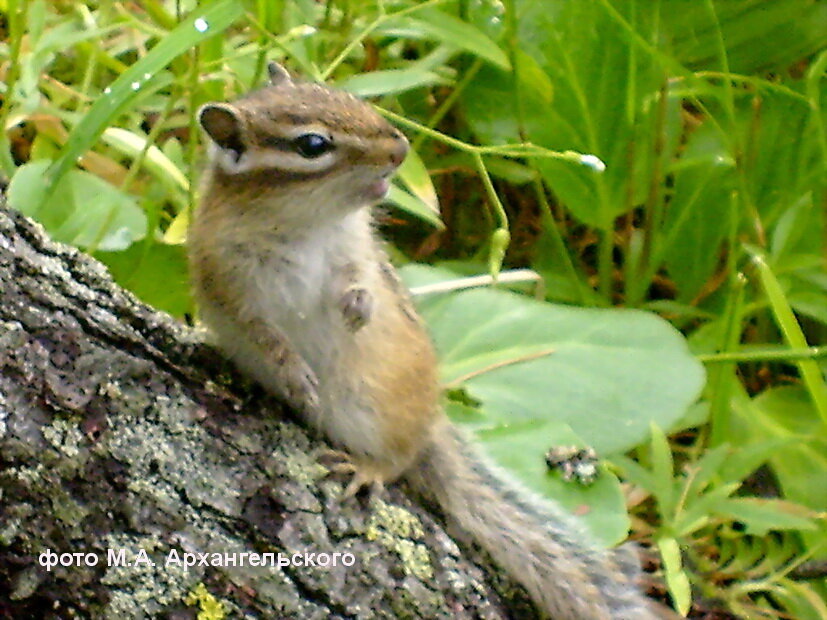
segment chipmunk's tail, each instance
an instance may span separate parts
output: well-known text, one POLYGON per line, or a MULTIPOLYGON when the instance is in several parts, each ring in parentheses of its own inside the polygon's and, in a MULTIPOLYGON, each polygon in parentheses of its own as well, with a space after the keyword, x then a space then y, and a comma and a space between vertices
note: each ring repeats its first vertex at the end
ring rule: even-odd
POLYGON ((550 501, 542 501, 508 480, 483 458, 455 427, 446 423, 446 428, 438 430, 431 445, 422 453, 419 463, 404 476, 426 499, 439 505, 446 515, 475 540, 513 577, 526 588, 537 606, 556 620, 650 620, 663 617, 651 607, 649 600, 636 588, 635 581, 640 569, 635 553, 628 548, 611 551, 596 547, 589 535, 568 515, 550 501))

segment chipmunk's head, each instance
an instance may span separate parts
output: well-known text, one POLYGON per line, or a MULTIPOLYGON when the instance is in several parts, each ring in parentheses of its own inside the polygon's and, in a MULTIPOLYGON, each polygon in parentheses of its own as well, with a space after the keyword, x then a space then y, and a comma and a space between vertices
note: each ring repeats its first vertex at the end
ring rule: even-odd
POLYGON ((408 150, 408 143, 404 135, 385 120, 368 104, 347 93, 318 84, 294 81, 283 67, 274 63, 269 66, 270 85, 231 103, 208 103, 198 111, 198 120, 213 144, 211 160, 214 174, 226 181, 255 187, 263 194, 289 192, 296 197, 304 197, 315 202, 322 200, 359 207, 374 203, 385 196, 389 188, 389 178, 403 160, 408 150))

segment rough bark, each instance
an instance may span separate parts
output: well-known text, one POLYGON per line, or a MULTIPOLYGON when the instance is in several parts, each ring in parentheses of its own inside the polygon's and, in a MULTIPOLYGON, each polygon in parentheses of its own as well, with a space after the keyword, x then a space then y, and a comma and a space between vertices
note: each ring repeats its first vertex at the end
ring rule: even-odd
POLYGON ((92 617, 96 618, 191 617, 219 600, 227 617, 293 618, 500 617, 533 615, 520 592, 480 568, 480 558, 473 550, 471 562, 428 512, 393 487, 368 501, 338 501, 343 482, 331 479, 315 458, 325 445, 285 417, 276 402, 242 379, 193 330, 146 306, 115 284, 101 264, 72 248, 49 241, 39 226, 0 205, 0 617, 92 617), (250 566, 250 554, 352 553, 353 566, 262 566, 250 566), (84 553, 82 562, 46 567, 41 562, 68 553, 84 553), (118 565, 107 552, 124 553, 132 565, 118 565), (196 566, 183 567, 184 553, 198 554, 196 566), (244 566, 216 561, 228 553, 244 566))

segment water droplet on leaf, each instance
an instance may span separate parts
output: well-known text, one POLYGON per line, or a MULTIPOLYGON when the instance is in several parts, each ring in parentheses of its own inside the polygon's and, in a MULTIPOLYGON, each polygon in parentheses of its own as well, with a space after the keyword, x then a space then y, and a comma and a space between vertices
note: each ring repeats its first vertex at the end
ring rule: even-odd
POLYGON ((581 164, 590 168, 597 172, 601 173, 605 171, 606 165, 600 158, 595 155, 591 154, 585 154, 580 156, 580 162, 581 164))

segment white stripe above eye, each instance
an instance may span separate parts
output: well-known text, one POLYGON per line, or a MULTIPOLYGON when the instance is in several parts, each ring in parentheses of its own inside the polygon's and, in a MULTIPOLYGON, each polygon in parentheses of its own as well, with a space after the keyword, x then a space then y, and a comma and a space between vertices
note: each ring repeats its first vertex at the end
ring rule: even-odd
POLYGON ((269 169, 291 173, 312 173, 321 172, 332 167, 338 162, 339 154, 334 150, 315 158, 308 159, 295 152, 285 151, 263 147, 248 149, 239 158, 234 151, 223 149, 213 144, 212 155, 215 162, 228 174, 239 174, 252 171, 269 169))
POLYGON ((329 139, 334 139, 329 128, 324 125, 316 123, 310 123, 312 124, 298 125, 290 127, 284 127, 280 128, 280 131, 286 139, 291 140, 305 134, 317 134, 329 139))

